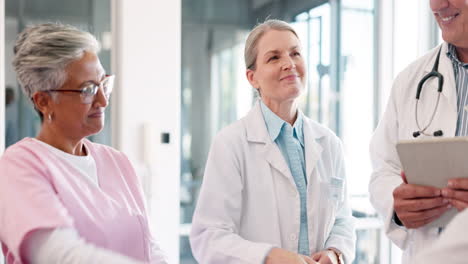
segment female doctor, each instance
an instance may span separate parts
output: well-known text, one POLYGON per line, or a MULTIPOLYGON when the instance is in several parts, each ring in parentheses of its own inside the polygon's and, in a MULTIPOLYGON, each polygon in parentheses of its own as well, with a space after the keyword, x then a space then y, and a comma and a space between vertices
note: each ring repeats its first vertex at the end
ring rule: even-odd
POLYGON ((245 51, 246 73, 249 82, 260 93, 260 99, 245 117, 222 130, 214 139, 207 162, 204 180, 194 216, 190 238, 193 254, 199 263, 210 264, 250 263, 254 264, 351 263, 354 257, 355 236, 352 216, 346 197, 345 173, 341 143, 331 131, 306 117, 298 108, 297 98, 304 92, 307 72, 301 52, 301 45, 296 33, 289 24, 278 20, 268 20, 252 29, 246 41, 245 51))

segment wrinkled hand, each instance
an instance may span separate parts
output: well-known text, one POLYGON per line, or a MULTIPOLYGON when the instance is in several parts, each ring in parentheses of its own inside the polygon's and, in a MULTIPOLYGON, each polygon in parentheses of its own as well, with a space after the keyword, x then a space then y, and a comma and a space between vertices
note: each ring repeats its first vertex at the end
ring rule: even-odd
POLYGON ((442 197, 441 190, 437 188, 428 186, 423 186, 403 183, 393 191, 394 205, 394 209, 398 217, 405 227, 410 228, 418 228, 427 224, 433 221, 439 217, 451 207, 448 199, 442 197))
POLYGON ((320 264, 334 264, 338 263, 338 261, 334 252, 330 250, 324 250, 315 253, 312 255, 312 259, 320 264))
POLYGON ((289 251, 279 248, 273 248, 270 252, 266 258, 265 263, 266 264, 314 264, 318 263, 316 262, 311 258, 307 256, 297 254, 293 252, 289 251))
POLYGON ((454 207, 459 211, 461 211, 468 207, 468 178, 458 178, 456 179, 451 179, 449 180, 447 188, 442 189, 442 196, 449 200, 450 204, 454 207))

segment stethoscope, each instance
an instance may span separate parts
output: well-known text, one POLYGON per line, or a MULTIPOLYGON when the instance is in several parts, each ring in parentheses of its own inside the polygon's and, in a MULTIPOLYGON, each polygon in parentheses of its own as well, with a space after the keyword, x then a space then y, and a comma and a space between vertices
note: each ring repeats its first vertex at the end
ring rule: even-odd
POLYGON ((431 124, 437 111, 438 106, 443 86, 444 79, 442 74, 438 72, 439 60, 441 52, 442 46, 438 52, 436 59, 431 72, 424 76, 418 84, 416 96, 415 118, 418 129, 418 131, 413 132, 413 137, 415 138, 421 135, 439 137, 443 135, 443 130, 437 130, 432 133, 432 135, 426 132, 427 129, 431 124), (418 104, 423 86, 426 81, 433 77, 438 78, 438 95, 435 107, 431 117, 427 125, 422 128, 419 124, 418 117, 418 104))

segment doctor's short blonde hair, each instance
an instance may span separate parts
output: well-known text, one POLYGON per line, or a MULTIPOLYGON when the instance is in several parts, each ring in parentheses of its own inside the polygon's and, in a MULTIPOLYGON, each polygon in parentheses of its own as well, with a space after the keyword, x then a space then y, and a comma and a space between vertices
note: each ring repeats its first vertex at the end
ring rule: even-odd
POLYGON ((299 38, 295 30, 286 22, 281 20, 273 19, 268 19, 262 23, 256 25, 249 34, 246 41, 245 45, 244 54, 246 69, 255 70, 256 68, 256 60, 258 53, 257 45, 262 36, 267 32, 271 30, 286 31, 291 31, 299 40, 299 38))

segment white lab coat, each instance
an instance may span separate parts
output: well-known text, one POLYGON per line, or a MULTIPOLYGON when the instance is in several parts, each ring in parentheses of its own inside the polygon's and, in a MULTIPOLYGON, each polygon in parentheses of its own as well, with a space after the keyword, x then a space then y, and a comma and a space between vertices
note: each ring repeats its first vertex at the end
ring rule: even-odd
POLYGON ((464 210, 454 218, 446 228, 437 241, 425 249, 419 254, 417 254, 414 264, 439 264, 443 263, 458 264, 466 264, 468 261, 468 230, 466 226, 468 222, 468 210, 464 210))
MULTIPOLYGON (((395 224, 392 218, 393 212, 393 190, 403 182, 400 175, 402 169, 395 145, 398 141, 404 139, 413 139, 412 133, 418 130, 415 118, 416 91, 419 81, 432 70, 440 45, 410 65, 396 77, 386 110, 371 140, 370 149, 373 171, 369 187, 371 202, 378 212, 384 218, 386 234, 397 246, 404 250, 403 257, 403 263, 413 263, 412 259, 416 253, 433 242, 438 236, 438 229, 424 227, 409 230, 395 224)), ((444 76, 444 85, 438 108, 433 121, 428 129, 429 133, 441 129, 444 137, 453 137, 455 133, 457 120, 457 95, 452 62, 446 55, 448 46, 445 42, 442 46, 438 71, 444 76)), ((418 107, 418 119, 422 127, 427 125, 433 112, 437 98, 437 80, 433 78, 428 80, 422 90, 418 107)), ((427 137, 421 134, 418 139, 427 137)))
MULTIPOLYGON (((199 263, 208 264, 261 264, 273 246, 297 252, 300 223, 300 201, 299 194, 289 168, 278 146, 270 139, 258 101, 247 116, 224 129, 215 138, 209 154, 203 183, 193 220, 190 240, 193 253, 199 263)), ((305 117, 303 126, 305 145, 306 175, 308 184, 307 196, 308 233, 311 254, 329 247, 335 247, 343 253, 346 263, 350 263, 354 257, 355 241, 353 218, 346 198, 345 175, 342 150, 339 139, 329 130, 305 117)))

